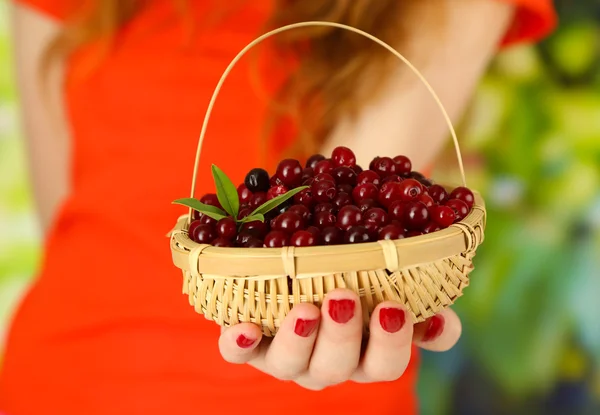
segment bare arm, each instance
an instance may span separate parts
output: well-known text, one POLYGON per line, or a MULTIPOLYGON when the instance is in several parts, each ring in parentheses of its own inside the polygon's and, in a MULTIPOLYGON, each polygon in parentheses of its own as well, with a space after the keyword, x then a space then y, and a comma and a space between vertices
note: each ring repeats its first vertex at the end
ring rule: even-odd
POLYGON ((60 28, 59 23, 26 6, 14 4, 12 8, 13 47, 16 64, 16 68, 24 130, 27 145, 30 176, 42 230, 46 232, 57 209, 68 191, 68 175, 69 149, 62 97, 62 69, 57 65, 48 76, 47 82, 43 84, 40 72, 40 62, 45 47, 60 28))
MULTIPOLYGON (((415 64, 436 91, 454 123, 461 117, 482 75, 497 50, 497 45, 510 24, 513 12, 513 5, 493 0, 444 0, 446 14, 442 21, 442 27, 427 27, 427 19, 419 18, 420 14, 440 5, 439 1, 422 0, 413 12, 412 18, 406 20, 416 23, 410 28, 409 44, 398 51, 407 56, 417 56, 415 64)), ((402 62, 398 62, 398 69, 388 81, 381 96, 363 111, 355 121, 342 122, 323 149, 323 154, 329 154, 336 145, 345 145, 355 150, 360 164, 367 165, 374 156, 404 154, 411 158, 415 167, 421 169, 429 165, 448 139, 449 132, 443 117, 434 100, 417 78, 402 62)))

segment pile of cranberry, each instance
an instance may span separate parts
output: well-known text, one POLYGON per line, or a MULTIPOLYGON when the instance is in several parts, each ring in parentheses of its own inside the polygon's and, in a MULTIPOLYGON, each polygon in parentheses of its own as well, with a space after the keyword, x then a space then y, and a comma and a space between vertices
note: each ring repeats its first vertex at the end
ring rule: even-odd
MULTIPOLYGON (((255 221, 238 225, 234 219, 229 217, 217 221, 196 211, 188 231, 191 239, 197 242, 222 247, 273 247, 294 246, 298 247, 362 243, 388 239, 393 240, 421 235, 441 230, 465 218, 473 207, 474 195, 467 187, 457 187, 451 193, 412 169, 411 161, 405 156, 387 157, 376 157, 365 171, 357 164, 355 154, 347 147, 336 147, 329 159, 320 154, 310 157, 303 168, 298 160, 286 159, 280 162, 274 175, 270 177, 267 171, 257 168, 250 171, 238 189, 240 205, 239 219, 249 216, 254 209, 267 201, 300 186, 308 186, 286 203, 265 214, 265 221, 255 221)), ((199 199, 204 204, 221 207, 215 194, 208 194, 199 199)))

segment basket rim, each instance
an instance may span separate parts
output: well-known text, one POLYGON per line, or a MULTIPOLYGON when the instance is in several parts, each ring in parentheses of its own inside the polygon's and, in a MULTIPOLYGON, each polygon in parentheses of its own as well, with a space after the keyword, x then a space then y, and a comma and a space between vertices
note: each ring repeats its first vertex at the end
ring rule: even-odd
POLYGON ((391 242, 396 252, 395 267, 401 269, 432 262, 473 251, 482 242, 486 219, 486 212, 484 200, 478 192, 473 191, 475 198, 474 206, 467 217, 445 229, 429 234, 382 243, 378 242, 371 242, 352 245, 339 245, 308 247, 261 248, 219 247, 198 244, 190 239, 187 233, 188 215, 181 216, 170 234, 172 257, 174 265, 184 271, 197 271, 202 270, 202 274, 218 276, 285 276, 290 274, 289 260, 292 261, 293 273, 299 276, 320 275, 371 269, 390 269, 389 250, 391 242), (357 263, 365 264, 361 269, 357 268, 357 263))

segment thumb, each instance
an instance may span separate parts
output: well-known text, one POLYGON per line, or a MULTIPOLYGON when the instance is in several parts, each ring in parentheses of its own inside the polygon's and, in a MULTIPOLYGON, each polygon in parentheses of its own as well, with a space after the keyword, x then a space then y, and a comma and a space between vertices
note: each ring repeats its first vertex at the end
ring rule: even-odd
POLYGON ((219 340, 219 346, 220 352, 225 361, 236 364, 242 364, 247 363, 258 356, 259 351, 258 347, 262 338, 262 331, 258 326, 251 323, 241 323, 228 328, 222 328, 219 340))

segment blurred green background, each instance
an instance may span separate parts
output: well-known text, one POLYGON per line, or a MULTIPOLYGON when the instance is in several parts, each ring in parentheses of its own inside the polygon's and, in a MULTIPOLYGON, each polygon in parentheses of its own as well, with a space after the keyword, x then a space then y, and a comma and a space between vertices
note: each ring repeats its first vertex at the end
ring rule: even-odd
MULTIPOLYGON (((419 387, 423 414, 528 414, 600 414, 600 218, 600 4, 597 0, 557 1, 561 20, 560 29, 541 45, 512 48, 500 54, 481 85, 468 116, 460 127, 470 185, 483 192, 488 204, 488 228, 485 243, 478 252, 471 286, 456 306, 465 324, 463 340, 450 353, 424 355, 419 387)), ((32 277, 40 255, 39 234, 36 227, 17 117, 16 95, 10 57, 7 8, 6 2, 0 2, 0 346, 6 333, 11 312, 32 277)), ((441 158, 438 174, 457 174, 451 150, 441 158)))

